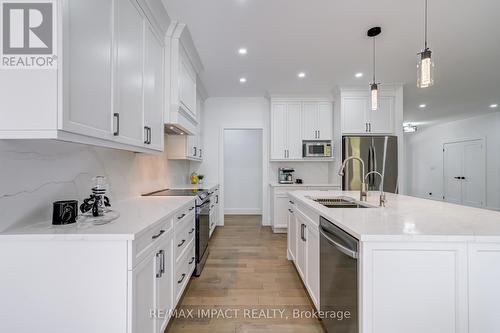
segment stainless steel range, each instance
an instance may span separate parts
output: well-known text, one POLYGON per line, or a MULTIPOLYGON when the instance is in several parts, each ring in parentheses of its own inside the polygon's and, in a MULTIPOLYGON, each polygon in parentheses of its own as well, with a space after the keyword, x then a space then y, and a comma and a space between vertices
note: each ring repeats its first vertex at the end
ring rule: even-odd
POLYGON ((210 204, 210 192, 206 189, 187 189, 165 189, 145 194, 142 196, 196 196, 196 221, 195 226, 196 230, 195 243, 196 268, 194 272, 194 276, 200 276, 209 254, 208 244, 209 238, 209 226, 210 204))

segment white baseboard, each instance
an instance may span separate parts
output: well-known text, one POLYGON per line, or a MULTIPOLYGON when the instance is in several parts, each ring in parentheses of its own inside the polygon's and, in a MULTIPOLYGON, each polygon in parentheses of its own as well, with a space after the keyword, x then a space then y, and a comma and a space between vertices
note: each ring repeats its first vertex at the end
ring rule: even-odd
POLYGON ((226 215, 262 215, 262 209, 256 208, 225 208, 224 213, 226 215))

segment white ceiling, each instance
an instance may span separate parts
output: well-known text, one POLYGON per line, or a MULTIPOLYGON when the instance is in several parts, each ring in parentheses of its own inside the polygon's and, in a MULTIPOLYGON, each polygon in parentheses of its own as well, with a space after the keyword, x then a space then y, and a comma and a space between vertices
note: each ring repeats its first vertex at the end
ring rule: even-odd
POLYGON ((366 36, 366 29, 379 24, 383 30, 377 41, 377 81, 384 83, 405 83, 405 120, 420 123, 467 116, 494 111, 487 106, 500 101, 500 0, 429 0, 429 41, 435 63, 435 86, 425 89, 416 89, 416 54, 423 45, 423 0, 226 0, 163 0, 170 17, 188 25, 205 67, 201 76, 210 96, 263 96, 269 93, 317 94, 330 92, 337 86, 359 84, 368 86, 371 76, 372 43, 366 36), (241 56, 236 52, 241 46, 248 49, 247 56, 241 56), (299 71, 307 72, 307 78, 300 80, 296 77, 299 71), (353 78, 356 72, 364 72, 364 77, 360 79, 353 78), (239 84, 239 77, 247 77, 247 83, 239 84), (428 105, 426 109, 417 108, 422 102, 428 105))

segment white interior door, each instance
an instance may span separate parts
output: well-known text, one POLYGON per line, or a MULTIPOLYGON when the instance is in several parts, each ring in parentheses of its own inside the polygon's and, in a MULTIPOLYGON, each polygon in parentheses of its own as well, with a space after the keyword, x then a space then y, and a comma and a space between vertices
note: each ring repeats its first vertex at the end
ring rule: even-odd
POLYGON ((471 206, 483 207, 486 201, 485 194, 486 181, 485 174, 485 156, 483 140, 472 140, 460 142, 444 144, 443 154, 444 187, 444 201, 471 206))
POLYGON ((463 170, 462 189, 462 204, 470 206, 483 207, 485 204, 485 190, 486 186, 485 181, 485 163, 484 146, 482 140, 476 140, 474 141, 468 141, 463 143, 463 170))
POLYGON ((452 143, 444 145, 444 193, 444 201, 460 204, 462 203, 462 186, 461 177, 463 173, 462 163, 463 159, 463 149, 461 143, 452 143))

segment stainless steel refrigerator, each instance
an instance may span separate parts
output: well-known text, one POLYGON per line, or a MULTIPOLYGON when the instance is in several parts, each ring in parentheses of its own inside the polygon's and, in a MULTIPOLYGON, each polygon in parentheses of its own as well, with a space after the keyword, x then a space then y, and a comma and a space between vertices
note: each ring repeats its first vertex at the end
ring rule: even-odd
MULTIPOLYGON (((356 156, 361 158, 365 164, 365 172, 374 171, 380 172, 384 177, 384 191, 394 193, 398 193, 398 144, 396 136, 344 136, 342 140, 343 151, 342 149, 343 160, 351 156, 356 156)), ((357 160, 352 160, 346 166, 342 182, 343 190, 360 190, 361 186, 361 165, 357 160)), ((376 175, 370 175, 366 181, 369 190, 379 190, 381 183, 380 177, 376 175)))

